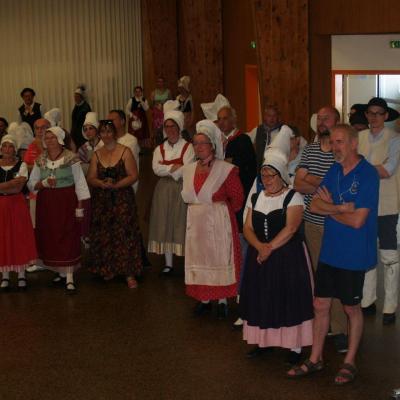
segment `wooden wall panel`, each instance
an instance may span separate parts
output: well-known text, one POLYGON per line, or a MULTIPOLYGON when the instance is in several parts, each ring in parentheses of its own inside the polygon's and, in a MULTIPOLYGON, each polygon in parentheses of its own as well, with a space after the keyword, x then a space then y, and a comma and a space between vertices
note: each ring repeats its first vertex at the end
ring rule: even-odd
POLYGON ((167 86, 175 93, 178 76, 178 39, 177 4, 176 0, 142 0, 142 19, 143 41, 143 67, 144 87, 146 96, 149 96, 151 91, 155 89, 155 81, 157 77, 161 75, 165 78, 167 86))
POLYGON ((248 124, 246 117, 246 99, 245 94, 246 90, 245 81, 245 65, 257 65, 257 50, 250 47, 250 42, 256 40, 255 30, 253 18, 253 13, 248 1, 236 0, 222 0, 222 7, 223 52, 224 78, 224 93, 236 110, 238 118, 238 127, 244 130, 248 124))
POLYGON ((310 43, 310 110, 311 114, 318 111, 318 109, 326 105, 330 105, 332 101, 331 90, 331 35, 314 35, 310 43))
POLYGON ((258 63, 260 71, 260 84, 261 96, 263 105, 270 103, 276 104, 280 110, 284 121, 296 125, 304 135, 308 136, 309 117, 308 113, 309 107, 309 64, 308 41, 308 0, 253 0, 254 17, 257 39, 258 63))
POLYGON ((311 33, 316 34, 367 34, 390 33, 395 33, 400 31, 400 4, 399 0, 349 0, 309 0, 310 6, 310 19, 311 23, 310 28, 311 33))
POLYGON ((223 90, 223 66, 221 0, 178 0, 179 18, 179 37, 178 41, 179 45, 179 76, 188 75, 191 77, 191 89, 193 97, 196 119, 202 119, 203 115, 200 109, 200 103, 210 101, 214 99, 216 94, 223 90))

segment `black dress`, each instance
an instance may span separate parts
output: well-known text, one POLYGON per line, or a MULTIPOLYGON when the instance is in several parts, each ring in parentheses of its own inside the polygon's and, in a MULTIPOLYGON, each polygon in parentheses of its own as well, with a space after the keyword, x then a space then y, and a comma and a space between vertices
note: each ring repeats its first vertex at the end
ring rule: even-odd
MULTIPOLYGON (((261 347, 276 346, 291 348, 301 347, 312 344, 312 330, 313 308, 312 281, 311 270, 307 261, 307 251, 301 234, 297 232, 286 244, 272 252, 268 259, 260 265, 257 261, 258 251, 249 244, 240 296, 240 316, 245 321, 244 328, 244 339, 253 344, 257 344, 261 347)), ((252 195, 252 222, 254 231, 259 241, 264 242, 270 242, 285 227, 287 208, 295 192, 291 190, 286 193, 283 203, 283 208, 271 211, 267 214, 254 209, 259 196, 264 196, 263 192, 252 195)))

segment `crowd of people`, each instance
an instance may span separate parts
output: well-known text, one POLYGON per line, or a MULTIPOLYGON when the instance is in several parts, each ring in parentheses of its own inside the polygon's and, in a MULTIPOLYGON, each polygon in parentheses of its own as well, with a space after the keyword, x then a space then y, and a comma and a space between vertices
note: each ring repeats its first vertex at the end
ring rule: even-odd
POLYGON ((288 349, 287 362, 293 366, 287 373, 288 378, 299 378, 324 369, 323 350, 326 337, 332 335, 338 352, 345 354, 344 362, 334 379, 336 385, 351 383, 357 375, 356 356, 363 329, 363 315, 376 314, 377 246, 384 269, 384 301, 382 323, 386 325, 395 323, 398 300, 399 262, 396 231, 400 204, 400 136, 384 124, 400 117, 382 98, 373 98, 366 104, 356 104, 351 108, 350 124, 340 123, 340 113, 332 106, 321 107, 314 119, 315 140, 308 144, 296 127, 285 124, 275 104, 264 107, 262 124, 249 133, 243 132, 236 125, 236 113, 228 99, 219 93, 214 102, 201 104, 205 118, 195 124, 189 77, 184 75, 178 82, 179 94, 175 101, 161 76, 149 99, 144 98, 142 87, 137 86, 125 109, 112 109, 102 121, 88 104, 83 85, 76 88, 71 133, 60 127, 60 109, 53 109, 44 114, 42 105, 34 101, 35 91, 26 87, 21 93, 24 103, 19 109, 20 123, 10 124, 0 117, 1 154, 0 163, 0 221, 4 234, 0 243, 1 292, 11 287, 10 272, 17 272, 17 290, 27 290, 26 269, 46 268, 55 271, 53 284, 64 285, 67 293, 76 293, 74 273, 80 266, 83 253, 87 269, 107 281, 122 275, 130 289, 135 289, 148 261, 146 252, 164 255, 165 261, 160 273, 164 278, 174 274, 174 256, 184 257, 186 294, 196 300, 193 313, 199 317, 212 311, 214 305, 219 320, 228 316, 228 299, 239 301, 239 314, 233 328, 243 330, 243 339, 254 346, 247 355, 251 358, 260 356, 276 347, 288 349), (138 185, 140 147, 153 150, 152 170, 158 179, 152 199, 147 249, 141 234, 135 197, 138 185), (310 356, 304 360, 303 347, 311 346, 310 356))

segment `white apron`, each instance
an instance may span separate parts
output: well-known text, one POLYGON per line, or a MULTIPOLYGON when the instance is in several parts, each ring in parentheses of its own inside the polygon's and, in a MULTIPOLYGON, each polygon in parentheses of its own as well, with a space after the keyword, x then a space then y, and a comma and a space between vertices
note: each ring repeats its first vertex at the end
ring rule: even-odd
POLYGON ((232 232, 232 228, 228 208, 225 202, 213 202, 212 197, 225 181, 234 166, 221 160, 215 160, 209 175, 198 194, 194 191, 194 178, 197 162, 189 164, 183 168, 183 186, 182 195, 184 202, 189 203, 187 215, 187 226, 185 243, 185 284, 190 285, 227 286, 236 283, 232 232))

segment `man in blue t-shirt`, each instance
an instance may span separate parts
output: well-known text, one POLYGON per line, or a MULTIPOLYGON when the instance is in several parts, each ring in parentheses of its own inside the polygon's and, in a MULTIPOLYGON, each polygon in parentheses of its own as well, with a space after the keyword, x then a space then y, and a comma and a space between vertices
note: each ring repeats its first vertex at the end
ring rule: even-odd
POLYGON ((301 366, 292 369, 287 373, 291 377, 300 377, 323 369, 322 354, 325 340, 329 327, 329 317, 332 299, 337 297, 341 302, 349 320, 349 347, 344 361, 335 378, 335 384, 342 385, 354 380, 356 374, 355 359, 363 328, 363 316, 360 305, 362 297, 365 272, 374 267, 377 261, 377 217, 379 190, 379 179, 376 169, 357 153, 358 139, 357 133, 350 125, 340 124, 331 129, 330 139, 334 156, 336 161, 328 171, 311 203, 311 212, 326 216, 321 250, 316 275, 314 309, 315 313, 314 326, 314 340, 311 355, 301 366))

